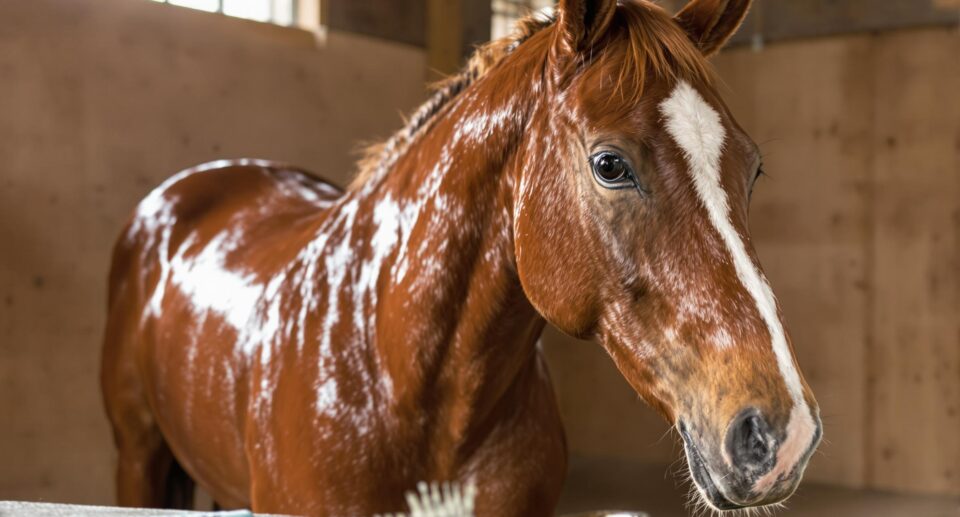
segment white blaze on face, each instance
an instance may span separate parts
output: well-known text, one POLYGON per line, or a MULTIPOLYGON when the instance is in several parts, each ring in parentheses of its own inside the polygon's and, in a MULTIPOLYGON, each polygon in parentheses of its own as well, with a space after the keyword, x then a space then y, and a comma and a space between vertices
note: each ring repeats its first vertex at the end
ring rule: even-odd
POLYGON ((685 155, 698 196, 706 210, 710 221, 725 245, 731 257, 739 280, 753 299, 771 337, 773 350, 787 389, 793 401, 793 407, 786 431, 786 441, 779 447, 777 462, 772 470, 757 481, 755 490, 761 492, 772 487, 780 475, 788 473, 801 458, 812 442, 816 427, 803 395, 801 380, 792 358, 781 321, 778 315, 776 300, 770 287, 751 259, 743 241, 731 222, 729 204, 720 180, 720 161, 726 134, 719 115, 690 84, 681 81, 667 99, 661 103, 660 109, 666 120, 666 129, 685 155))

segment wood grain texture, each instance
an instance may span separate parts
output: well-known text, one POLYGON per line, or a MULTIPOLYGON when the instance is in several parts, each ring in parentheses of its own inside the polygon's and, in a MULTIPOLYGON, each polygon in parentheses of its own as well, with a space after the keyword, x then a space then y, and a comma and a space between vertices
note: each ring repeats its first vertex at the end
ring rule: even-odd
POLYGON ((877 378, 870 402, 874 409, 872 450, 866 452, 873 461, 867 482, 874 487, 923 492, 960 494, 960 268, 960 52, 960 37, 955 31, 894 34, 876 42, 875 100, 876 128, 874 137, 875 171, 874 281, 875 295, 873 371, 877 378))
POLYGON ((456 73, 461 68, 463 60, 462 52, 464 19, 463 14, 463 5, 461 1, 439 0, 426 0, 427 19, 426 42, 428 66, 432 71, 440 74, 430 80, 435 80, 447 75, 456 73))
MULTIPOLYGON (((880 2, 873 0, 792 0, 788 1, 770 0, 754 0, 751 10, 738 33, 730 40, 731 45, 753 44, 755 38, 766 43, 821 37, 874 33, 872 32, 937 27, 957 27, 958 19, 956 10, 960 5, 960 0, 887 0, 880 2)), ((656 2, 669 12, 677 12, 689 0, 660 0, 656 2)))
POLYGON ((418 47, 426 47, 427 7, 425 0, 366 0, 362 1, 348 0, 328 0, 321 3, 322 14, 325 22, 331 29, 358 33, 418 47))

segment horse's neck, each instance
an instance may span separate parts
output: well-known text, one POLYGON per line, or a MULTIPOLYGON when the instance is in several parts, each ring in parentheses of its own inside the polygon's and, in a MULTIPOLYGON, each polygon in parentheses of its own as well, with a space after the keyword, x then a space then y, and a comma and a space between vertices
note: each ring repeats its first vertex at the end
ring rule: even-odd
POLYGON ((368 310, 374 315, 370 334, 392 402, 416 412, 426 407, 426 430, 433 445, 449 441, 452 448, 488 420, 508 389, 516 389, 519 376, 536 361, 534 344, 544 324, 525 296, 516 273, 512 232, 513 173, 507 165, 520 138, 516 117, 496 116, 489 111, 518 109, 514 106, 494 106, 468 91, 396 161, 393 170, 361 189, 362 203, 372 215, 369 232, 375 268, 368 310))

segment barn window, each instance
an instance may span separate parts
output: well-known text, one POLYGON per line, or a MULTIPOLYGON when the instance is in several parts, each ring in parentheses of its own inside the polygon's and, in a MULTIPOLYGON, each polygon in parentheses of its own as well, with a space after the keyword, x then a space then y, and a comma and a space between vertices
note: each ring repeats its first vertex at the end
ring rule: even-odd
POLYGON ((297 9, 302 0, 152 0, 156 2, 192 8, 209 12, 217 12, 227 15, 246 19, 286 26, 291 26, 297 24, 297 9))
POLYGON ((531 13, 538 12, 549 13, 555 4, 555 0, 492 0, 492 18, 491 35, 493 39, 499 38, 510 34, 516 21, 531 13))

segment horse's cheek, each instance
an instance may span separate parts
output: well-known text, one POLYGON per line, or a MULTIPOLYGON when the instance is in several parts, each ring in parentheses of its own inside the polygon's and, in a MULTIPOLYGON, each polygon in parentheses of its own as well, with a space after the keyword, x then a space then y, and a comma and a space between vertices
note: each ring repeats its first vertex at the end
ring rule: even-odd
POLYGON ((516 242, 517 267, 523 289, 533 305, 544 318, 564 332, 574 336, 586 336, 593 331, 598 315, 598 283, 590 266, 582 235, 575 233, 579 227, 575 212, 569 209, 573 204, 552 201, 545 196, 528 200, 518 215, 516 242), (568 210, 559 210, 564 205, 568 210))

